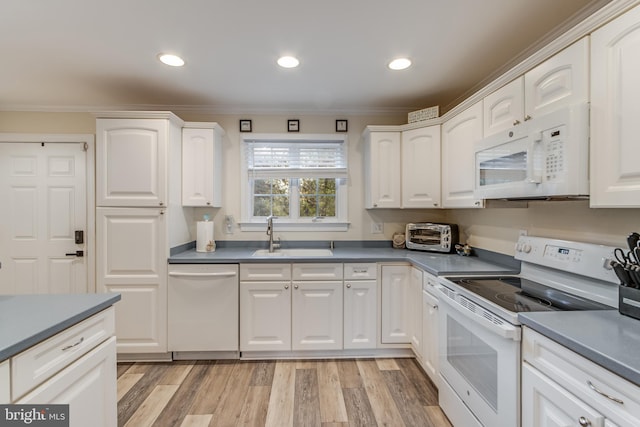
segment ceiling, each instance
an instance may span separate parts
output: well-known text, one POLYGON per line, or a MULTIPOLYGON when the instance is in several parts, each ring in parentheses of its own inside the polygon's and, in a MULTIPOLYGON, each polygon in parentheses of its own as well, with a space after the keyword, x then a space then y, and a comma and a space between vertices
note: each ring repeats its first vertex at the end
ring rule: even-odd
POLYGON ((604 0, 263 0, 115 0, 96 2, 81 0, 2 0, 0 19, 0 110, 57 111, 93 111, 101 109, 162 109, 225 113, 295 112, 400 113, 439 104, 444 112, 481 84, 549 39, 549 35, 609 2, 604 0), (161 64, 156 57, 160 52, 179 53, 187 62, 183 68, 174 68, 161 64), (413 66, 403 71, 390 71, 386 63, 401 55, 411 58, 413 66), (281 69, 275 60, 284 53, 299 57, 301 65, 295 69, 281 69))

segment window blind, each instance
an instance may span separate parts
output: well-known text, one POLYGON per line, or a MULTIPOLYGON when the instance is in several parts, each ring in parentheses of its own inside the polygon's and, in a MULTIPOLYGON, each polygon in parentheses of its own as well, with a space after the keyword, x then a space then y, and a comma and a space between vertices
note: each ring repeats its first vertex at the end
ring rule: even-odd
POLYGON ((249 175, 254 178, 286 177, 299 178, 313 177, 320 178, 347 178, 347 167, 346 144, 340 141, 315 141, 311 142, 305 141, 276 142, 266 141, 246 141, 246 151, 247 167, 249 175))

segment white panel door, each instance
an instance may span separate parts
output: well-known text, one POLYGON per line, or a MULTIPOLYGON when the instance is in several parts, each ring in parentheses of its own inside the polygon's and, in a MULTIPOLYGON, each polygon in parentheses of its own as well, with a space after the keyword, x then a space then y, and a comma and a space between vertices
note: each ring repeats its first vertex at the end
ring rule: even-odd
POLYGON ((119 353, 161 353, 167 351, 167 264, 166 223, 163 209, 135 208, 97 208, 96 212, 97 246, 97 281, 98 289, 103 292, 116 292, 121 294, 121 300, 116 306, 116 331, 119 353))
POLYGON ((371 132, 365 148, 365 208, 401 208, 401 139, 400 132, 371 132))
POLYGON ((640 108, 640 20, 640 6, 635 8, 596 31, 591 35, 591 100, 590 179, 590 207, 640 207, 640 144, 637 139, 640 134, 640 121, 637 116, 640 108))
POLYGON ((0 294, 57 293, 82 293, 88 291, 87 261, 85 257, 75 255, 77 251, 85 251, 85 244, 75 244, 75 230, 86 232, 87 211, 86 196, 86 171, 84 143, 0 143, 0 198, 3 202, 0 207, 0 294))
POLYGON ((440 187, 440 126, 436 125, 402 132, 402 142, 401 146, 402 156, 402 208, 435 208, 440 207, 440 187))
POLYGON ((286 351, 291 350, 291 283, 287 281, 279 281, 275 282, 240 282, 240 351, 266 351, 279 350, 286 351))
POLYGON ((423 323, 422 328, 422 344, 423 348, 422 355, 422 361, 425 371, 437 387, 439 384, 438 354, 438 299, 428 292, 423 290, 422 295, 423 299, 422 304, 423 323))
POLYGON ((483 115, 484 119, 483 134, 486 137, 501 132, 521 123, 524 119, 524 78, 520 77, 492 93, 484 98, 483 103, 483 115))
POLYGON ((376 348, 377 326, 377 280, 345 280, 344 299, 344 349, 371 349, 376 348))
POLYGON ((474 147, 475 143, 483 138, 483 115, 482 102, 481 100, 461 113, 450 119, 442 125, 442 207, 447 208, 480 208, 484 206, 483 201, 474 197, 475 179, 475 168, 474 147))
POLYGON ((342 281, 306 281, 304 282, 294 282, 292 298, 292 350, 338 350, 343 348, 343 300, 342 281))
POLYGON ((409 305, 410 309, 409 313, 410 331, 412 349, 420 361, 422 358, 422 294, 423 272, 419 269, 411 266, 409 285, 409 305))

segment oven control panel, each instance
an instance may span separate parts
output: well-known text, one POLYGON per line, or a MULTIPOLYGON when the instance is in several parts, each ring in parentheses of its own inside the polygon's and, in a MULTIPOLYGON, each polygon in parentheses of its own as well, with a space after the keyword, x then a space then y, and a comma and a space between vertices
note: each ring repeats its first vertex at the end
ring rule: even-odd
POLYGON ((619 282, 610 265, 613 255, 615 247, 579 242, 529 236, 520 236, 515 248, 515 258, 524 262, 561 270, 614 283, 619 282))

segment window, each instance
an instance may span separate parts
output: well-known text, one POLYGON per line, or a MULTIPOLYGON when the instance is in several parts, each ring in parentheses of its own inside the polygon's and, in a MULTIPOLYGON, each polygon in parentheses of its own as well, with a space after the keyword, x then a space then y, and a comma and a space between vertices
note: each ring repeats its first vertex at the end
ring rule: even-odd
POLYGON ((346 200, 347 154, 346 135, 256 135, 243 137, 242 186, 243 218, 241 224, 243 230, 261 230, 268 216, 276 216, 279 230, 306 230, 331 231, 347 229, 346 200))

